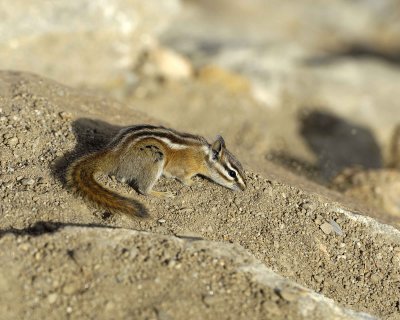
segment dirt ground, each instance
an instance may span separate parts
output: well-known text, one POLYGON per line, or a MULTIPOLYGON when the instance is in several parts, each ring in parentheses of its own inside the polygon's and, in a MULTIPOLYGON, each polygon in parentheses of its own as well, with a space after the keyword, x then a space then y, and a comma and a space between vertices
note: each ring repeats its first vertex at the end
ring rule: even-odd
MULTIPOLYGON (((0 290, 7 303, 1 303, 2 314, 9 318, 36 318, 59 314, 72 318, 105 318, 109 316, 150 319, 225 318, 302 318, 306 319, 368 317, 364 314, 356 314, 342 307, 388 319, 400 319, 400 232, 393 226, 382 224, 360 212, 351 212, 362 207, 337 193, 266 161, 235 137, 241 132, 224 130, 227 144, 245 164, 248 188, 243 192, 236 193, 199 178, 192 187, 185 186, 176 181, 164 179, 156 186, 156 190, 170 190, 176 195, 172 200, 138 196, 135 191, 109 177, 100 178, 106 185, 143 202, 149 211, 151 218, 146 220, 107 214, 94 208, 66 190, 64 176, 66 165, 79 155, 101 147, 124 125, 139 123, 169 123, 161 122, 132 107, 100 96, 92 92, 74 90, 34 75, 12 72, 0 72, 0 180, 1 200, 0 215, 1 237, 0 263, 1 267, 0 290), (285 296, 277 286, 254 280, 254 273, 245 271, 242 265, 249 265, 249 261, 283 276, 293 289, 285 296), (314 294, 310 289, 331 299, 319 304, 303 297, 314 294), (221 253, 215 258, 213 250, 221 253)), ((217 105, 227 105, 222 101, 204 103, 195 99, 187 99, 187 109, 203 104, 205 115, 212 114, 217 105)), ((212 137, 212 132, 201 132, 200 124, 189 131, 212 137)), ((211 130, 218 125, 209 118, 197 119, 207 121, 211 130)), ((190 130, 183 121, 176 129, 190 130)), ((246 107, 246 112, 260 113, 255 109, 246 107)), ((211 94, 220 88, 209 85, 211 94)), ((244 95, 238 100, 250 104, 244 95)))

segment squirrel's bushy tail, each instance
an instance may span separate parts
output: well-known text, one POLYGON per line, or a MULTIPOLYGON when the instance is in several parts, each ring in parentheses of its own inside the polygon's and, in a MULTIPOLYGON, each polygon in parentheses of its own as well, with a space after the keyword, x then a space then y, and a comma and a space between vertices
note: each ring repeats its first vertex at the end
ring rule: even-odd
POLYGON ((122 213, 142 217, 147 217, 148 215, 146 208, 138 201, 124 197, 102 186, 95 178, 95 174, 99 172, 107 173, 107 164, 110 160, 107 155, 100 151, 100 152, 93 153, 78 159, 68 167, 66 175, 67 184, 71 189, 96 205, 109 211, 112 213, 122 213))

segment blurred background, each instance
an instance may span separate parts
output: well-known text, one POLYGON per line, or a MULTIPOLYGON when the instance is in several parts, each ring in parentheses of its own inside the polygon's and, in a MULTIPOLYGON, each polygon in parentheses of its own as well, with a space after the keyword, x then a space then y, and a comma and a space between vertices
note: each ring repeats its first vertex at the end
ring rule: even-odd
POLYGON ((261 171, 269 162, 324 185, 329 185, 336 176, 348 168, 375 169, 397 166, 394 132, 400 118, 400 0, 338 0, 334 1, 312 0, 285 1, 279 0, 116 0, 43 1, 16 0, 0 2, 0 68, 34 72, 71 86, 114 97, 126 103, 127 107, 142 110, 166 124, 182 130, 190 130, 210 137, 221 132, 234 150, 240 153, 246 164, 261 171))

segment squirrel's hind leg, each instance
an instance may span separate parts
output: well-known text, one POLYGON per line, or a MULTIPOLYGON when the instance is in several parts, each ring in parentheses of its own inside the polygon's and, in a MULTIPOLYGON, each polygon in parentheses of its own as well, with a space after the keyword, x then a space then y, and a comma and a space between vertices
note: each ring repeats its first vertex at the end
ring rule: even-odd
POLYGON ((144 195, 150 195, 160 197, 173 197, 172 192, 161 192, 152 190, 153 187, 162 175, 165 161, 165 157, 162 151, 157 146, 142 144, 141 145, 137 145, 127 154, 121 158, 118 168, 115 171, 116 176, 126 180, 135 190, 144 195))

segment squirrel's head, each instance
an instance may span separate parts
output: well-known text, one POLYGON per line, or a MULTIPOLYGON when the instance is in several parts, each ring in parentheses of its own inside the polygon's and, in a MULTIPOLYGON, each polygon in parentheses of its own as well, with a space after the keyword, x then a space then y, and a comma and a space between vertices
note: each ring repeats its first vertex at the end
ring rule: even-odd
POLYGON ((217 183, 223 186, 233 190, 245 190, 246 186, 245 179, 245 175, 242 167, 240 163, 226 148, 224 140, 220 135, 216 139, 210 146, 207 162, 209 167, 210 178, 217 183))

